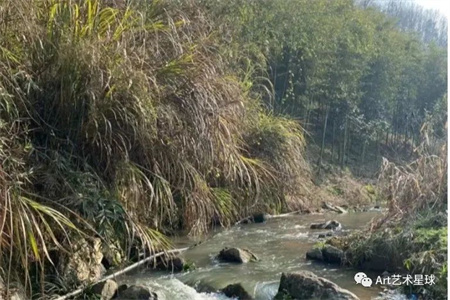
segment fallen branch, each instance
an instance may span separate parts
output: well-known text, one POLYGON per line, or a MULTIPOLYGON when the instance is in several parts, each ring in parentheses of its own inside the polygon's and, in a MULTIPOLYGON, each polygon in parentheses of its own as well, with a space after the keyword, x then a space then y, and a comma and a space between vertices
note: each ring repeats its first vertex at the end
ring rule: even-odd
POLYGON ((180 248, 158 253, 150 256, 125 268, 121 270, 107 276, 93 283, 93 284, 81 287, 63 296, 53 299, 56 300, 65 300, 69 298, 80 294, 86 289, 90 286, 100 283, 124 274, 146 263, 151 260, 164 255, 171 254, 177 254, 185 251, 189 249, 189 247, 185 247, 187 248, 180 248))
POLYGON ((270 215, 270 218, 279 218, 295 215, 301 214, 302 211, 300 210, 296 211, 295 211, 287 213, 275 215, 270 215))

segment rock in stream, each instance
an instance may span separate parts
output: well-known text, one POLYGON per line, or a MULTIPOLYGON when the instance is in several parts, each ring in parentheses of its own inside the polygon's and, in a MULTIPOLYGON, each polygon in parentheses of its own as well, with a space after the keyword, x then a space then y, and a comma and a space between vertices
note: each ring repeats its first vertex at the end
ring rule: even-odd
POLYGON ((309 259, 321 261, 329 263, 341 264, 344 257, 344 252, 340 249, 331 245, 326 245, 322 248, 314 248, 310 250, 306 253, 306 258, 309 259))
POLYGON ((227 286, 223 289, 221 291, 228 297, 232 298, 236 298, 240 300, 253 300, 253 296, 252 298, 249 293, 243 288, 241 284, 237 283, 238 284, 231 284, 227 286))
POLYGON ((334 220, 331 220, 326 222, 320 223, 313 223, 310 225, 310 229, 325 229, 338 230, 342 228, 342 226, 338 221, 334 220))
POLYGON ((234 248, 229 248, 227 247, 220 251, 220 252, 217 258, 221 261, 225 262, 242 263, 247 263, 253 261, 258 261, 258 260, 257 256, 250 251, 246 249, 234 248))
POLYGON ((348 290, 343 289, 334 283, 324 278, 316 276, 314 273, 307 271, 298 271, 300 272, 286 273, 282 273, 279 289, 275 299, 286 299, 286 297, 291 297, 287 299, 310 300, 318 299, 325 300, 359 300, 359 298, 348 290))

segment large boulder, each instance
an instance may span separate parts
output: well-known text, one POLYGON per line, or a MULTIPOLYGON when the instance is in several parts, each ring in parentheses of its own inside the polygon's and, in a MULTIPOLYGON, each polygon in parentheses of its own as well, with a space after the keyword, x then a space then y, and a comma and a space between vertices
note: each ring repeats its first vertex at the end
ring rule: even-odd
POLYGON ((323 261, 323 257, 322 250, 319 248, 314 248, 306 252, 306 258, 309 259, 323 261))
POLYGON ((123 285, 118 288, 117 296, 113 299, 122 300, 157 300, 158 298, 157 294, 153 292, 148 288, 143 286, 137 285, 125 286, 127 285, 123 285))
POLYGON ((313 223, 310 225, 310 229, 325 229, 338 230, 342 228, 341 224, 338 221, 334 220, 328 220, 330 221, 319 223, 313 223))
POLYGON ((103 255, 101 249, 101 239, 95 238, 90 241, 83 239, 76 242, 72 245, 72 253, 69 255, 62 255, 62 256, 58 264, 58 268, 64 282, 68 285, 76 286, 91 283, 97 281, 102 277, 106 270, 102 263, 103 255))
POLYGON ((337 264, 341 264, 344 257, 344 251, 336 247, 327 244, 322 248, 314 248, 310 250, 306 253, 306 258, 308 259, 321 261, 329 263, 337 264))
POLYGON ((237 283, 238 284, 231 284, 227 286, 223 289, 221 290, 227 297, 235 299, 236 298, 240 300, 253 300, 253 299, 247 291, 243 288, 241 284, 237 283))
POLYGON ((329 245, 325 245, 322 249, 322 253, 324 261, 330 263, 334 263, 341 264, 344 256, 344 252, 340 249, 336 247, 329 245))
POLYGON ((116 294, 118 289, 118 285, 116 281, 110 279, 97 284, 95 284, 92 288, 92 292, 100 296, 100 300, 109 300, 113 298, 116 294))
POLYGON ((324 278, 318 277, 314 273, 307 271, 299 271, 301 272, 283 273, 281 277, 279 289, 275 299, 285 299, 289 297, 289 299, 305 300, 316 299, 326 300, 330 299, 337 300, 359 300, 358 297, 349 291, 341 288, 334 283, 324 278))
POLYGON ((221 261, 225 262, 242 263, 247 263, 251 261, 258 261, 258 258, 253 253, 246 249, 234 248, 229 248, 227 247, 220 251, 220 252, 217 258, 221 261))

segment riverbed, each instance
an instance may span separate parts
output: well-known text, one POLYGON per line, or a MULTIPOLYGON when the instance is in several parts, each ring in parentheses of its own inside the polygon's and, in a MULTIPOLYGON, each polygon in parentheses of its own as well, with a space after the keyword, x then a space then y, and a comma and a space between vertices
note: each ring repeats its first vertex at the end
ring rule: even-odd
MULTIPOLYGON (((230 299, 221 294, 209 292, 213 290, 217 290, 233 283, 239 283, 257 300, 272 300, 278 289, 281 273, 304 270, 312 271, 317 275, 328 279, 357 295, 361 299, 377 299, 382 287, 376 286, 366 288, 355 283, 354 276, 358 271, 352 269, 306 260, 305 254, 314 244, 325 239, 318 239, 318 234, 330 232, 326 230, 312 230, 308 228, 311 223, 334 219, 342 223, 342 230, 344 234, 354 230, 364 228, 374 218, 380 215, 378 211, 341 214, 321 214, 295 215, 279 218, 269 218, 266 223, 246 224, 239 225, 228 229, 218 229, 205 241, 183 253, 183 257, 189 262, 194 263, 196 268, 192 271, 175 274, 143 270, 122 277, 118 280, 122 283, 139 284, 148 286, 158 293, 159 299, 174 300, 193 300, 230 299), (258 256, 261 261, 238 265, 240 264, 221 263, 214 258, 225 247, 236 247, 248 249, 258 256)), ((185 237, 173 238, 174 246, 190 246, 197 241, 185 237)), ((373 280, 380 274, 366 272, 373 280)))

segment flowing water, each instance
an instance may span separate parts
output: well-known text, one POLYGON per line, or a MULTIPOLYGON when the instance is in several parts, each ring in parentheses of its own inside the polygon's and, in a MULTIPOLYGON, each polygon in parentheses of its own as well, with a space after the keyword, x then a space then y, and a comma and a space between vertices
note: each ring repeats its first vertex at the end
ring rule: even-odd
MULTIPOLYGON (((230 299, 223 295, 215 293, 207 293, 207 291, 220 289, 232 283, 241 283, 244 288, 258 300, 272 300, 278 289, 279 281, 282 272, 309 270, 320 276, 328 279, 357 295, 361 300, 376 299, 381 289, 377 286, 365 288, 355 283, 354 276, 357 271, 305 259, 305 254, 318 240, 318 235, 328 231, 308 229, 310 223, 335 219, 342 224, 344 232, 362 228, 380 213, 374 212, 362 212, 339 215, 334 214, 314 215, 297 215, 280 218, 273 218, 262 224, 243 224, 227 230, 216 231, 213 236, 201 244, 186 251, 183 256, 187 261, 195 263, 196 269, 191 271, 170 275, 166 273, 143 270, 133 274, 122 277, 120 281, 124 283, 147 285, 157 292, 161 299, 172 300, 189 300, 230 299), (218 262, 215 257, 223 247, 236 247, 250 249, 261 261, 245 264, 231 264, 218 262)), ((175 245, 182 247, 196 243, 185 238, 179 238, 174 240, 175 245)), ((374 280, 379 274, 365 272, 374 280)), ((403 299, 401 296, 394 299, 403 299)))

